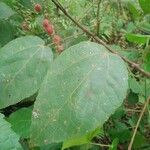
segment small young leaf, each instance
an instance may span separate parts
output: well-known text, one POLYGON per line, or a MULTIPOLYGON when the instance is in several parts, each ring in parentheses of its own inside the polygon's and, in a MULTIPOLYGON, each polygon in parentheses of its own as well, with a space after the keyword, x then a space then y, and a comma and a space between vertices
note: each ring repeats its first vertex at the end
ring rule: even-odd
POLYGON ((110 147, 109 146, 109 150, 117 150, 117 147, 119 142, 118 138, 115 138, 112 143, 110 147))
POLYGON ((135 19, 139 19, 141 15, 140 11, 137 9, 133 2, 129 2, 128 5, 129 10, 134 20, 135 19))
POLYGON ((150 39, 150 35, 146 35, 136 34, 128 33, 127 32, 126 37, 129 42, 131 42, 139 44, 146 44, 150 39))
POLYGON ((102 134, 102 129, 98 128, 93 131, 89 133, 88 134, 81 137, 70 139, 66 141, 63 142, 62 150, 63 150, 70 147, 77 145, 81 145, 90 143, 93 137, 99 134, 102 134))

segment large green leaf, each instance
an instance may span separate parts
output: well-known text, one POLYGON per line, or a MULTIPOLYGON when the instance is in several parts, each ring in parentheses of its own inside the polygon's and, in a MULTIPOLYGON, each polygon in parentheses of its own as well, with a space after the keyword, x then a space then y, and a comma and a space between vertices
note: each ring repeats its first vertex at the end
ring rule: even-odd
POLYGON ((13 132, 9 123, 2 118, 4 117, 1 113, 0 115, 0 149, 3 150, 22 150, 21 146, 19 142, 19 137, 14 131, 13 132))
POLYGON ((65 51, 56 59, 51 67, 49 72, 46 77, 40 90, 34 108, 33 112, 33 116, 31 126, 31 142, 33 145, 48 144, 48 143, 64 141, 85 135, 94 130, 98 127, 103 125, 104 122, 108 119, 110 115, 114 113, 117 108, 121 105, 125 97, 128 86, 128 73, 125 65, 121 58, 115 55, 110 53, 102 46, 98 44, 90 42, 81 42, 81 43, 71 47, 65 51))
POLYGON ((9 43, 3 47, 0 51, 0 86, 0 108, 3 108, 21 101, 21 100, 30 96, 37 92, 45 76, 53 58, 52 52, 50 48, 44 46, 44 41, 37 37, 31 36, 25 36, 27 37, 22 37, 14 40, 9 43))
POLYGON ((150 12, 150 0, 139 0, 139 3, 141 7, 145 14, 149 14, 150 12))
POLYGON ((7 120, 10 124, 11 122, 12 129, 19 135, 24 138, 29 138, 29 131, 31 123, 31 119, 32 109, 31 107, 29 108, 24 108, 20 109, 17 111, 11 114, 7 120))
POLYGON ((14 15, 15 12, 8 6, 6 4, 2 2, 0 2, 0 21, 2 19, 6 19, 13 15, 14 15))

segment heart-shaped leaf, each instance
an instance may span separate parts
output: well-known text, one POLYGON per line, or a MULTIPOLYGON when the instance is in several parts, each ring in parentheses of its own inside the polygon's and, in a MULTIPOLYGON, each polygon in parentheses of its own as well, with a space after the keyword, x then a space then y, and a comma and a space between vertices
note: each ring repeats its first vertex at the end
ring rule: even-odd
POLYGON ((128 72, 125 64, 120 57, 110 53, 102 46, 98 44, 90 42, 82 42, 68 49, 57 58, 53 63, 48 74, 45 79, 39 92, 34 108, 33 112, 33 116, 31 126, 31 144, 36 145, 46 144, 55 142, 59 142, 71 139, 85 135, 94 130, 98 127, 103 125, 103 124, 115 111, 122 103, 125 97, 128 86, 128 72))
POLYGON ((3 47, 0 51, 0 108, 3 108, 21 101, 21 100, 30 96, 37 92, 45 76, 53 58, 53 55, 51 49, 45 46, 44 45, 44 41, 41 39, 37 37, 31 36, 25 36, 27 37, 22 37, 14 40, 9 43, 3 47))

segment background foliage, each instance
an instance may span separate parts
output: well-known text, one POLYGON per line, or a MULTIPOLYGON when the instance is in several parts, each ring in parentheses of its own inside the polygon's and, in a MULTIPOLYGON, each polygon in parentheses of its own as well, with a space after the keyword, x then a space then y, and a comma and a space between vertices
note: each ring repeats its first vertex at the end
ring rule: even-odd
MULTIPOLYGON (((130 143, 138 120, 144 105, 150 94, 150 78, 146 78, 135 69, 131 68, 120 59, 120 57, 109 54, 109 61, 107 59, 108 52, 103 46, 99 46, 90 42, 81 42, 89 40, 95 42, 95 40, 80 29, 59 10, 51 0, 0 0, 0 113, 0 149, 7 150, 13 149, 38 150, 64 149, 95 150, 103 149, 116 150, 127 150, 130 143), (56 45, 53 43, 53 39, 44 31, 42 23, 46 16, 54 26, 56 34, 61 36, 63 45, 65 50, 59 55, 56 45), (91 64, 97 64, 97 69, 102 66, 103 70, 93 71, 88 79, 84 80, 80 90, 76 90, 76 94, 72 94, 74 88, 90 70, 91 64), (38 14, 34 9, 34 4, 39 3, 42 7, 42 11, 38 14), (71 109, 71 104, 66 99, 72 96, 73 106, 80 106, 75 109, 71 109), (61 118, 55 121, 60 108, 64 102, 64 109, 61 109, 61 118), (78 64, 73 63, 87 56, 91 58, 85 60, 78 64), (100 91, 105 90, 106 94, 99 101, 100 91), (75 130, 79 125, 82 118, 84 123, 79 131, 75 130), (46 130, 42 131, 43 123, 50 124, 46 130), (79 113, 78 118, 80 120, 75 120, 76 109, 79 113), (64 135, 66 120, 68 121, 67 130, 64 135), (61 81, 66 81, 67 85, 61 86, 61 81), (106 67, 110 61, 110 70, 106 67), (92 101, 87 104, 88 97, 92 101), (87 89, 94 86, 95 89, 87 89), (104 114, 100 111, 104 109, 104 114), (72 123, 76 121, 76 126, 72 123), (90 131, 85 134, 85 130, 90 131), (128 69, 128 78, 126 66, 128 69), (108 73, 110 77, 106 78, 108 73), (108 84, 103 83, 106 80, 108 84), (95 92, 92 96, 92 90, 95 92), (128 88, 127 85, 127 77, 128 79, 128 88), (38 119, 39 115, 42 119, 38 119), (86 95, 87 90, 89 95, 86 95)), ((67 12, 80 23, 97 36, 104 41, 119 54, 138 64, 145 71, 150 72, 150 0, 59 0, 67 12)), ((148 102, 146 110, 141 120, 133 142, 132 149, 139 150, 150 150, 150 106, 148 102)))

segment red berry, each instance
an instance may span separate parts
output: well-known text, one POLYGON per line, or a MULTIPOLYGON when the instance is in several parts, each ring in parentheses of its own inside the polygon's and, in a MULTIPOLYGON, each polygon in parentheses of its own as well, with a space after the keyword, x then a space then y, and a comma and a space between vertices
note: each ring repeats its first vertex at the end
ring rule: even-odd
POLYGON ((42 8, 40 4, 35 4, 34 8, 36 12, 41 12, 42 8))
POLYGON ((29 24, 27 22, 23 22, 21 26, 23 30, 29 30, 29 24))
POLYGON ((57 44, 56 45, 60 44, 60 43, 62 40, 60 36, 58 35, 54 35, 53 39, 53 43, 57 44))
POLYGON ((58 45, 57 48, 57 52, 60 53, 64 50, 64 46, 62 45, 58 45))
POLYGON ((48 19, 44 19, 43 23, 43 27, 46 28, 49 26, 49 20, 48 19))
POLYGON ((53 27, 50 23, 48 26, 48 27, 45 28, 46 32, 49 34, 47 35, 52 35, 53 33, 53 27))

